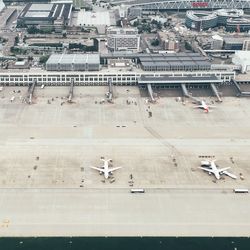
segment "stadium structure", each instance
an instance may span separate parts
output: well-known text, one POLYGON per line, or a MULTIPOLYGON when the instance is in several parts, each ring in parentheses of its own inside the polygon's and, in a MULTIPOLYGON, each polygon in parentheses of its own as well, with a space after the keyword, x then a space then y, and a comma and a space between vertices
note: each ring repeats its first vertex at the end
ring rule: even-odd
POLYGON ((199 0, 201 1, 193 0, 139 0, 115 0, 110 2, 113 4, 118 5, 123 4, 129 6, 132 8, 135 7, 140 7, 145 11, 171 10, 188 10, 197 9, 201 10, 228 9, 249 9, 250 7, 250 0, 199 0))
POLYGON ((204 30, 215 27, 217 26, 218 18, 216 14, 212 12, 212 13, 207 12, 195 11, 189 10, 191 11, 187 11, 186 14, 185 25, 189 28, 197 30, 204 30))
POLYGON ((218 26, 223 26, 227 27, 229 19, 230 20, 236 21, 237 24, 241 23, 238 20, 242 19, 244 12, 243 10, 235 9, 220 9, 215 11, 211 12, 192 10, 187 11, 186 14, 185 25, 189 28, 200 31, 202 30, 206 30, 218 26))
POLYGON ((227 21, 229 18, 233 18, 234 19, 243 17, 244 13, 245 12, 241 9, 220 9, 215 12, 218 17, 218 25, 223 25, 224 27, 227 23, 227 21))

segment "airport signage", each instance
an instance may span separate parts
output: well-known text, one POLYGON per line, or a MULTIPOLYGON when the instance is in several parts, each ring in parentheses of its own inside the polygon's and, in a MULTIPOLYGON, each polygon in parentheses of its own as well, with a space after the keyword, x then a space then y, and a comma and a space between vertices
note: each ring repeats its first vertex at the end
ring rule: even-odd
POLYGON ((208 2, 193 2, 192 5, 192 7, 208 7, 208 2))

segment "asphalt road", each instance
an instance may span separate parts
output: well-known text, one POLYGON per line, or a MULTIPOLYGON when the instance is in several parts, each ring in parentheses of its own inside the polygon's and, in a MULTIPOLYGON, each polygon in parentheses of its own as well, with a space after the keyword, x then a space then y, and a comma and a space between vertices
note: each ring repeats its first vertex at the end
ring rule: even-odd
POLYGON ((69 189, 0 189, 0 205, 1 209, 0 220, 0 236, 167 236, 249 236, 250 228, 250 215, 249 211, 250 201, 248 194, 234 194, 230 191, 226 192, 197 190, 177 190, 175 193, 173 190, 155 191, 148 190, 143 194, 133 194, 129 193, 129 189, 110 190, 95 189, 91 190, 69 189))

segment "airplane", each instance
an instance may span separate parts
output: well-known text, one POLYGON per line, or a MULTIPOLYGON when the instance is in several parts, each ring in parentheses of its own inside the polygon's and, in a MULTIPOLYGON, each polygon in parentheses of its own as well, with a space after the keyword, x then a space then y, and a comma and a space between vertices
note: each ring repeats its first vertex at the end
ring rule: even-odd
POLYGON ((221 169, 217 168, 216 163, 215 165, 215 160, 211 160, 213 161, 201 161, 201 167, 197 167, 203 170, 208 172, 210 174, 214 174, 216 178, 216 179, 220 179, 222 174, 224 174, 234 179, 238 178, 233 174, 229 173, 227 170, 231 168, 229 167, 223 168, 221 169))
POLYGON ((205 110, 203 111, 207 113, 210 112, 210 108, 215 108, 215 106, 208 105, 204 100, 199 101, 200 105, 196 106, 195 107, 195 108, 199 108, 205 110))
POLYGON ((112 172, 121 168, 123 167, 121 167, 109 168, 109 163, 113 160, 111 159, 106 160, 102 158, 101 157, 101 161, 105 162, 104 163, 101 167, 91 167, 91 168, 99 171, 101 173, 99 174, 104 174, 105 179, 108 179, 112 173, 112 172))

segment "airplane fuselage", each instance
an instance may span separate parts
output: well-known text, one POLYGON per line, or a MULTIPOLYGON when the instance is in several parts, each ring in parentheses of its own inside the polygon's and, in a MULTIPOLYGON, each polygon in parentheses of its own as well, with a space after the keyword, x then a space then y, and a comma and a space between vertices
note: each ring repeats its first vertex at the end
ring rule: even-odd
POLYGON ((104 161, 104 166, 103 164, 104 170, 104 175, 105 179, 108 179, 109 177, 109 170, 108 172, 109 168, 109 162, 108 161, 104 161))
POLYGON ((200 107, 204 110, 206 111, 204 112, 209 112, 209 108, 205 101, 201 101, 201 103, 200 107))

